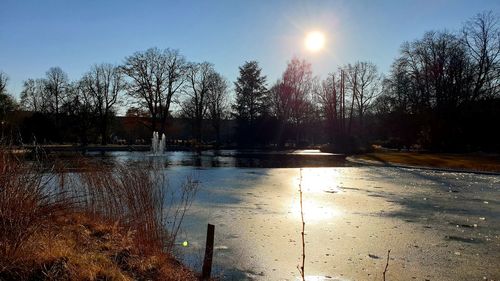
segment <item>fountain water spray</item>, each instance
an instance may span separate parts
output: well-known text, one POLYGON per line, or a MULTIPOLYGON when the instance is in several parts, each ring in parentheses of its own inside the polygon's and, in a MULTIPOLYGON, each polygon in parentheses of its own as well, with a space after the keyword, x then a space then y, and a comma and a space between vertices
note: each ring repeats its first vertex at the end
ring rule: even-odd
POLYGON ((159 137, 159 133, 155 131, 153 132, 152 143, 152 150, 153 154, 157 155, 159 154, 163 154, 165 150, 166 144, 166 138, 165 134, 162 134, 161 139, 159 137))

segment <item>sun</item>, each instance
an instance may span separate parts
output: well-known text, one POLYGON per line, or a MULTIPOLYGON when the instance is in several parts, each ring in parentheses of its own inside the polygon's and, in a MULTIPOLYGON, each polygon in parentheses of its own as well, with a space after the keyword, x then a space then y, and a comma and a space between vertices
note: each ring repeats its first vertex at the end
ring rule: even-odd
POLYGON ((308 33, 305 40, 305 44, 307 49, 313 52, 316 52, 324 48, 325 42, 325 37, 323 33, 319 31, 313 31, 308 33))

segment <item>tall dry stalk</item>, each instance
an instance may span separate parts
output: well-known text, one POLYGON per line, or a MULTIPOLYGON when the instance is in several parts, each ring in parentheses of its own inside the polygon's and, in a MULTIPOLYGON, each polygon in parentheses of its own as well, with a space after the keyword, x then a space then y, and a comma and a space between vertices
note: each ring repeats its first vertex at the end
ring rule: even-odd
POLYGON ((299 271, 301 275, 302 280, 305 281, 305 256, 306 258, 305 251, 305 224, 303 208, 303 200, 302 181, 303 177, 302 176, 302 167, 300 170, 299 186, 300 202, 301 217, 302 227, 301 235, 302 241, 302 263, 300 267, 299 266, 299 271))
POLYGON ((85 171, 77 174, 75 186, 79 188, 84 200, 81 205, 86 212, 101 217, 118 222, 134 230, 136 243, 140 244, 142 249, 150 251, 156 249, 171 251, 175 244, 175 240, 186 212, 189 208, 198 189, 198 184, 189 178, 178 188, 171 188, 161 168, 157 164, 139 163, 132 165, 116 163, 107 166, 94 162, 88 161, 84 165, 85 171))
POLYGON ((391 250, 389 249, 387 253, 387 258, 385 267, 383 273, 383 281, 386 281, 386 273, 388 270, 389 263, 390 253, 391 250))
POLYGON ((186 212, 190 207, 192 203, 199 186, 197 182, 192 177, 188 177, 179 190, 178 189, 176 193, 172 188, 170 195, 170 201, 164 213, 166 221, 169 237, 168 242, 166 246, 168 251, 172 251, 175 244, 175 240, 179 231, 186 212))
POLYGON ((33 234, 50 224, 51 220, 62 212, 66 211, 72 207, 72 203, 64 191, 52 188, 51 183, 54 177, 53 173, 46 173, 46 170, 36 161, 26 162, 15 157, 12 153, 10 149, 1 147, 0 153, 0 262, 4 262, 7 260, 11 262, 15 261, 18 253, 33 234))

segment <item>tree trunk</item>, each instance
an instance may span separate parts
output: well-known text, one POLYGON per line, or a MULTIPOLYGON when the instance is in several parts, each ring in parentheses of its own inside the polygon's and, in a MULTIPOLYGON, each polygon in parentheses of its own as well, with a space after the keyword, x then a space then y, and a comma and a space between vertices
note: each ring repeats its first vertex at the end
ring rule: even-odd
POLYGON ((197 118, 196 120, 195 129, 196 139, 199 144, 201 144, 202 136, 201 127, 202 129, 202 120, 201 118, 197 118))
POLYGON ((216 147, 218 148, 220 145, 220 122, 217 120, 214 125, 214 128, 216 136, 216 147))
POLYGON ((106 114, 102 116, 101 117, 101 124, 100 128, 101 140, 101 145, 107 145, 107 124, 108 118, 106 114))
POLYGON ((157 124, 156 120, 156 116, 153 115, 151 118, 151 128, 153 132, 156 131, 156 122, 157 124))

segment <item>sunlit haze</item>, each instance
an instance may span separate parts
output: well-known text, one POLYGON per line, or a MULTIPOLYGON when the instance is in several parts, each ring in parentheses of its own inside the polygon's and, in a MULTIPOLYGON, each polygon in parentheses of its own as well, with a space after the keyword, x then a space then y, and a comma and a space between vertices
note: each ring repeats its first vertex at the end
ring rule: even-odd
POLYGON ((307 49, 313 52, 316 52, 324 48, 325 44, 325 36, 322 32, 318 31, 315 31, 308 33, 306 37, 305 42, 307 49))
POLYGON ((500 2, 491 0, 480 1, 471 6, 469 1, 361 1, 125 1, 28 1, 4 0, 0 12, 0 69, 9 75, 9 92, 18 97, 24 80, 44 76, 49 67, 58 66, 68 73, 70 80, 77 80, 93 64, 105 62, 118 64, 123 62, 124 57, 151 47, 179 49, 190 61, 210 61, 229 81, 235 81, 239 66, 248 60, 258 60, 271 84, 279 77, 289 60, 294 56, 303 57, 311 62, 315 75, 325 76, 344 64, 359 60, 369 60, 375 63, 381 71, 387 72, 403 41, 418 39, 427 30, 443 29, 456 30, 467 19, 479 12, 486 10, 500 11, 500 2), (320 28, 329 43, 334 33, 334 42, 318 54, 305 48, 304 39, 306 33, 320 28))

